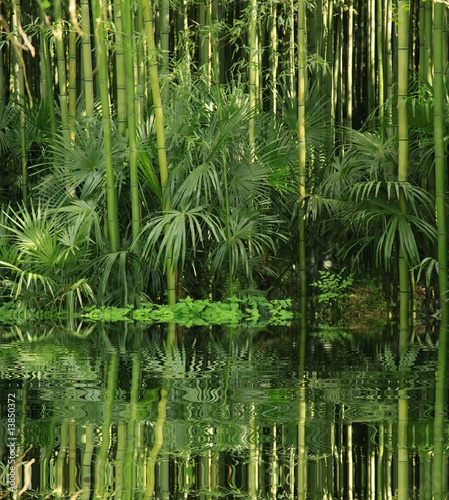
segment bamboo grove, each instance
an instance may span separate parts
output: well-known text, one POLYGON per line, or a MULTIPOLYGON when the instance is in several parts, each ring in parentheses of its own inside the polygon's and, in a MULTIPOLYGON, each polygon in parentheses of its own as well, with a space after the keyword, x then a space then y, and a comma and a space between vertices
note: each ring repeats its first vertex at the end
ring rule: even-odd
POLYGON ((405 330, 414 307, 414 291, 419 283, 429 303, 436 301, 445 325, 447 282, 446 164, 447 136, 447 5, 444 1, 421 0, 252 0, 248 2, 210 0, 138 0, 13 1, 1 3, 0 115, 1 197, 2 202, 0 252, 3 300, 14 300, 25 307, 56 307, 71 310, 88 303, 135 305, 144 299, 174 302, 183 295, 215 299, 237 294, 263 293, 269 297, 299 296, 302 311, 318 271, 328 262, 336 273, 345 268, 379 281, 387 298, 401 305, 401 326, 405 330))

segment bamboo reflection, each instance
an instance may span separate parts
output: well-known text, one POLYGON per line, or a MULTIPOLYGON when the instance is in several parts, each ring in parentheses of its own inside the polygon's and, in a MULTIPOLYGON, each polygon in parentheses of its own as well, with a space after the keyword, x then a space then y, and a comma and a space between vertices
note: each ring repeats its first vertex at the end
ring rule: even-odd
POLYGON ((126 446, 125 450, 123 478, 124 482, 124 486, 122 498, 126 500, 132 499, 136 488, 136 472, 135 468, 136 460, 136 432, 138 405, 138 398, 141 372, 140 367, 139 333, 134 331, 134 349, 132 357, 132 369, 130 395, 128 420, 127 425, 126 446))
MULTIPOLYGON (((422 422, 407 404, 413 388, 410 376, 410 349, 402 350, 399 371, 395 365, 385 381, 385 391, 393 394, 385 401, 374 401, 370 396, 382 397, 379 391, 372 392, 362 379, 353 383, 352 374, 312 375, 305 328, 295 337, 294 379, 286 389, 275 377, 260 385, 252 375, 261 359, 277 366, 269 343, 266 353, 255 348, 257 340, 233 333, 224 340, 211 339, 206 342, 220 342, 221 355, 209 345, 202 359, 194 348, 189 352, 175 337, 175 330, 170 328, 164 348, 160 348, 159 336, 146 358, 141 333, 133 332, 134 345, 120 353, 106 341, 107 351, 93 363, 103 375, 102 402, 93 399, 82 402, 90 409, 70 416, 74 395, 58 388, 67 398, 58 411, 49 408, 42 423, 35 423, 40 432, 33 453, 23 457, 17 467, 34 479, 21 481, 46 494, 65 496, 79 495, 81 499, 114 497, 118 499, 207 498, 231 495, 252 498, 278 498, 307 499, 358 498, 392 500, 396 494, 408 499, 419 492, 419 498, 428 499, 438 490, 432 482, 432 467, 438 464, 437 447, 438 428, 432 429, 439 420, 422 422), (204 376, 201 370, 215 362, 220 355, 220 362, 204 376), (130 370, 125 364, 130 359, 130 370)), ((25 449, 36 434, 31 433, 28 420, 23 427, 25 449)), ((429 384, 423 399, 436 388, 429 384)), ((447 491, 443 476, 440 490, 447 491)), ((443 448, 442 467, 447 467, 443 448)), ((439 364, 440 374, 446 368, 439 364)))
POLYGON ((436 378, 435 396, 434 431, 434 464, 432 481, 435 500, 444 499, 447 486, 447 458, 444 453, 445 449, 445 427, 446 405, 447 356, 448 328, 446 324, 442 323, 440 328, 438 350, 438 360, 436 378))
MULTIPOLYGON (((305 318, 300 322, 299 337, 299 365, 298 369, 299 391, 298 426, 298 441, 297 492, 298 500, 302 500, 306 498, 307 494, 307 458, 306 435, 306 412, 307 408, 306 393, 305 368, 306 338, 306 327, 305 318)), ((293 483, 292 490, 293 492, 293 483)))
POLYGON ((108 486, 107 479, 109 476, 106 471, 111 468, 108 459, 108 455, 111 441, 112 407, 114 402, 117 385, 119 365, 119 359, 117 351, 114 348, 110 353, 109 359, 105 366, 105 370, 107 374, 107 379, 104 405, 103 403, 104 412, 101 436, 101 445, 96 457, 95 468, 95 494, 96 498, 104 498, 108 486))
POLYGON ((400 329, 400 345, 399 352, 400 356, 398 400, 398 418, 397 431, 398 435, 397 442, 398 453, 397 480, 397 486, 398 500, 409 500, 410 496, 409 489, 409 462, 408 439, 408 429, 409 423, 408 414, 409 410, 408 405, 407 373, 402 366, 406 365, 405 360, 409 344, 408 341, 409 335, 408 330, 400 329))
POLYGON ((92 460, 94 449, 94 425, 90 423, 87 423, 84 430, 85 440, 84 449, 82 453, 81 474, 81 490, 82 488, 81 500, 87 500, 90 498, 90 494, 92 486, 92 481, 91 468, 92 460))
MULTIPOLYGON (((167 410, 167 405, 170 387, 170 362, 172 354, 172 350, 176 340, 176 327, 175 323, 169 323, 167 330, 167 337, 165 347, 165 365, 164 376, 161 382, 160 397, 158 405, 157 418, 154 428, 154 444, 148 455, 146 470, 146 484, 145 499, 153 498, 156 485, 156 465, 158 457, 164 441, 164 425, 166 420, 167 410)), ((160 498, 168 498, 169 494, 169 477, 168 462, 166 459, 159 462, 159 477, 161 488, 160 498)))

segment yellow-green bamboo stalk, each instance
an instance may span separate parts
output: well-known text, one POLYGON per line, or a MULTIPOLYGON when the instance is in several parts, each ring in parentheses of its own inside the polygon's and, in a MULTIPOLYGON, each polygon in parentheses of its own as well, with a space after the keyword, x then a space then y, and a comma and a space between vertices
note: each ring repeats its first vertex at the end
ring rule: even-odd
MULTIPOLYGON (((137 135, 136 101, 135 90, 134 72, 133 39, 132 5, 130 0, 123 0, 123 40, 125 68, 126 102, 128 133, 129 155, 130 189, 132 216, 132 229, 133 242, 136 246, 141 230, 141 215, 139 195, 137 155, 138 144, 137 135)), ((138 253, 138 245, 136 249, 138 253)))
MULTIPOLYGON (((169 39, 170 17, 169 0, 161 0, 160 5, 160 42, 161 64, 161 73, 163 77, 168 75, 169 69, 169 39)), ((169 85, 165 85, 163 88, 163 98, 166 103, 169 96, 169 85)))
POLYGON ((326 53, 326 59, 330 72, 330 82, 327 83, 329 79, 324 75, 324 81, 327 88, 328 96, 327 101, 329 108, 330 135, 333 144, 335 140, 335 98, 336 94, 335 89, 335 73, 334 68, 335 64, 335 57, 334 50, 335 52, 334 37, 334 0, 328 0, 328 24, 327 22, 328 29, 326 53))
POLYGON ((77 49, 76 45, 77 33, 74 27, 72 26, 69 34, 68 61, 68 122, 71 138, 74 139, 75 135, 74 128, 75 130, 76 114, 77 92, 77 55, 76 53, 77 49))
MULTIPOLYGON (((401 184, 408 181, 408 149, 409 145, 407 103, 408 89, 409 55, 409 32, 408 28, 409 24, 409 11, 410 5, 409 0, 399 0, 398 5, 398 138, 399 142, 398 151, 398 180, 401 184)), ((402 248, 399 248, 400 314, 400 330, 404 333, 409 331, 409 318, 410 298, 409 293, 410 283, 408 264, 405 258, 402 248)), ((406 199, 402 187, 399 193, 399 209, 401 214, 406 216, 407 210, 406 199)))
POLYGON ((393 111, 391 99, 393 95, 393 73, 394 75, 393 66, 393 57, 392 40, 395 35, 395 32, 393 28, 393 15, 392 0, 386 0, 386 7, 384 15, 384 21, 386 28, 385 39, 385 57, 386 61, 385 68, 385 72, 386 88, 385 97, 388 103, 386 111, 386 126, 391 127, 393 123, 393 111))
POLYGON ((270 59, 271 91, 271 105, 274 116, 276 117, 277 113, 277 100, 278 102, 277 79, 279 62, 278 45, 277 15, 277 2, 274 0, 270 0, 270 16, 271 20, 270 41, 270 59))
POLYGON ((306 21, 306 9, 305 0, 298 0, 298 96, 298 147, 299 151, 298 164, 298 192, 300 201, 299 220, 299 288, 300 311, 304 316, 306 312, 306 298, 307 292, 306 267, 305 228, 306 220, 305 200, 306 192, 306 136, 305 119, 306 86, 307 56, 306 21))
POLYGON ((376 105, 375 94, 376 70, 376 64, 375 51, 376 47, 375 36, 376 35, 375 28, 376 23, 375 4, 375 0, 367 0, 368 16, 367 22, 368 26, 368 47, 367 66, 368 88, 368 94, 367 98, 368 108, 368 113, 371 113, 374 109, 376 105))
POLYGON ((249 46, 249 94, 250 110, 249 133, 249 139, 251 155, 251 161, 254 161, 255 149, 255 126, 257 106, 257 90, 258 68, 259 67, 258 60, 257 33, 257 0, 251 0, 250 4, 249 21, 248 46, 249 46))
POLYGON ((208 12, 210 8, 210 0, 200 0, 199 5, 199 35, 200 39, 199 46, 199 65, 209 84, 211 83, 210 46, 210 32, 208 20, 209 16, 208 12))
POLYGON ((118 217, 117 194, 115 183, 114 167, 112 157, 112 133, 110 107, 108 72, 107 35, 105 27, 107 16, 107 7, 104 0, 96 0, 95 4, 96 10, 95 30, 98 76, 98 82, 100 93, 104 139, 104 157, 106 173, 107 229, 111 252, 117 252, 119 245, 119 228, 118 217))
POLYGON ((377 81, 378 95, 379 117, 379 125, 382 131, 384 128, 384 112, 385 98, 384 75, 384 25, 383 21, 384 17, 384 2, 379 0, 377 3, 376 16, 376 32, 377 54, 377 81))
MULTIPOLYGON (((165 140, 165 134, 164 117, 160 89, 153 27, 152 8, 152 4, 151 0, 142 0, 143 14, 147 44, 149 63, 150 82, 152 91, 154 113, 155 113, 159 167, 160 175, 162 198, 162 209, 167 212, 170 208, 170 199, 166 192, 169 172, 168 167, 165 140)), ((176 269, 173 268, 171 255, 167 255, 165 262, 167 285, 167 299, 169 304, 176 304, 176 269)))
POLYGON ((223 81, 222 74, 222 68, 219 62, 223 59, 220 56, 221 52, 219 40, 219 35, 217 32, 217 28, 219 21, 219 4, 218 0, 211 0, 211 14, 209 26, 210 31, 211 35, 211 47, 212 69, 211 67, 212 75, 212 79, 214 83, 218 84, 223 81))
POLYGON ((354 34, 353 30, 354 18, 354 0, 349 0, 347 8, 347 23, 348 27, 346 44, 348 48, 346 56, 347 57, 346 74, 346 84, 345 88, 346 92, 346 126, 352 129, 353 94, 353 52, 352 48, 354 43, 354 34))
POLYGON ((64 43, 63 36, 63 22, 61 0, 54 0, 54 14, 55 18, 53 30, 57 60, 58 87, 59 91, 59 99, 61 118, 61 123, 63 134, 67 139, 69 136, 69 117, 68 106, 67 83, 67 75, 64 43))
POLYGON ((135 91, 136 95, 136 126, 139 127, 144 118, 146 110, 147 96, 148 94, 147 89, 148 85, 147 70, 145 63, 147 59, 145 48, 145 43, 140 39, 139 34, 144 32, 144 26, 143 22, 142 9, 137 9, 134 18, 134 31, 135 35, 134 39, 135 51, 135 58, 134 62, 135 68, 135 79, 136 87, 135 91))
POLYGON ((124 134, 127 127, 127 101, 126 78, 124 50, 122 17, 123 13, 122 8, 123 4, 122 0, 114 0, 114 20, 116 29, 115 34, 115 79, 116 101, 115 109, 117 117, 117 128, 120 134, 124 134))
POLYGON ((295 80, 295 56, 296 52, 295 47, 295 28, 294 30, 295 22, 295 0, 290 0, 288 13, 289 19, 288 23, 289 25, 288 56, 289 58, 288 77, 289 87, 289 97, 293 103, 296 97, 295 80))
POLYGON ((14 1, 14 8, 12 17, 13 39, 14 83, 14 92, 16 100, 21 105, 20 118, 20 133, 21 155, 22 196, 23 200, 27 200, 29 193, 29 185, 28 166, 26 142, 26 128, 25 103, 25 75, 24 62, 22 54, 22 38, 19 30, 21 15, 21 4, 20 0, 14 1))
POLYGON ((432 39, 433 13, 433 2, 425 2, 424 7, 425 22, 424 25, 424 53, 425 65, 423 70, 423 74, 426 81, 430 84, 432 81, 432 39))
POLYGON ((443 500, 445 491, 443 484, 446 471, 444 462, 445 438, 446 395, 447 359, 447 352, 449 321, 449 301, 447 258, 448 248, 447 243, 448 239, 446 217, 446 162, 447 158, 445 140, 445 115, 444 108, 446 100, 446 92, 444 82, 444 74, 445 64, 443 46, 443 30, 445 23, 445 6, 437 2, 434 7, 435 11, 434 24, 434 75, 433 79, 434 101, 434 139, 435 161, 435 190, 438 239, 439 287, 440 291, 441 317, 438 345, 438 359, 435 394, 434 429, 434 463, 432 476, 434 500, 443 500))
MULTIPOLYGON (((5 73, 4 56, 3 51, 0 51, 0 116, 2 116, 5 108, 6 107, 5 102, 5 73)), ((0 42, 3 42, 3 36, 0 36, 0 42)), ((42 80, 40 80, 41 86, 41 91, 42 89, 42 80)))
POLYGON ((82 65, 83 87, 85 102, 85 112, 87 117, 89 118, 93 116, 94 106, 94 88, 93 81, 92 58, 91 54, 92 50, 91 43, 90 14, 89 4, 88 0, 80 0, 81 14, 81 25, 83 34, 82 37, 82 65))

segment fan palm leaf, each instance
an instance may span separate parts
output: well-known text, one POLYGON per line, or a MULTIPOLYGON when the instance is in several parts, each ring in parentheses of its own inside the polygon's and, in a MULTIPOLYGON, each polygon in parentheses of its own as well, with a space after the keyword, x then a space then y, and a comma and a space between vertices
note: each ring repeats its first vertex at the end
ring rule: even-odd
POLYGON ((142 244, 142 255, 144 259, 150 257, 157 247, 156 258, 154 264, 155 268, 161 260, 165 263, 170 262, 173 269, 184 267, 187 252, 190 247, 194 255, 200 245, 204 243, 204 228, 206 228, 210 235, 217 240, 224 237, 217 218, 213 215, 208 213, 204 207, 200 206, 181 210, 170 210, 155 216, 143 226, 141 238, 142 244))

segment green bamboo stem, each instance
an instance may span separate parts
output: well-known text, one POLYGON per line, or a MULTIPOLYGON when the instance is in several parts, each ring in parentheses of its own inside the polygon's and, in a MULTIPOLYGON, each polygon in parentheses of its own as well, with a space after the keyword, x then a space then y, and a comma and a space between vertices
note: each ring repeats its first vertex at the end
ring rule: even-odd
POLYGON ((306 85, 307 59, 306 20, 306 9, 305 0, 299 0, 298 5, 298 91, 298 150, 299 154, 298 161, 298 190, 300 206, 299 215, 299 290, 300 311, 304 316, 306 312, 307 281, 306 268, 305 224, 306 210, 305 204, 306 188, 306 125, 305 121, 306 85))
MULTIPOLYGON (((433 6, 434 2, 423 2, 424 6, 424 25, 422 28, 420 24, 420 31, 421 35, 424 35, 424 66, 422 74, 425 80, 430 84, 432 83, 432 77, 433 73, 432 62, 433 61, 432 54, 433 39, 432 31, 432 27, 434 24, 434 17, 433 6)), ((443 10, 443 15, 445 14, 445 10, 443 10)))
POLYGON ((295 0, 290 0, 288 13, 289 19, 289 29, 288 52, 289 62, 288 71, 289 93, 289 97, 293 103, 296 97, 295 80, 295 56, 296 52, 295 47, 295 28, 294 30, 295 22, 295 0))
POLYGON ((91 43, 90 12, 88 0, 80 0, 81 16, 81 25, 83 34, 82 37, 82 63, 83 87, 85 102, 85 112, 87 117, 90 118, 93 116, 94 108, 94 89, 93 80, 92 59, 91 55, 92 49, 91 43))
POLYGON ((68 106, 67 83, 67 75, 64 43, 63 38, 63 24, 61 0, 54 0, 54 13, 55 19, 53 33, 55 44, 57 60, 58 87, 59 91, 59 99, 61 118, 61 124, 64 137, 69 138, 69 117, 68 106))
POLYGON ((41 25, 40 36, 40 43, 42 50, 43 57, 42 62, 43 68, 41 80, 41 86, 45 86, 46 101, 48 106, 50 123, 52 135, 55 136, 56 132, 56 120, 55 105, 53 97, 52 73, 48 42, 48 36, 49 30, 43 25, 41 25))
POLYGON ((346 125, 348 128, 352 128, 353 96, 353 52, 352 48, 354 44, 354 34, 353 30, 354 20, 354 0, 349 0, 347 8, 347 23, 348 27, 346 44, 348 48, 347 53, 346 78, 346 84, 345 88, 346 92, 346 125))
POLYGON ((95 29, 98 75, 98 82, 100 93, 104 141, 104 157, 106 172, 106 190, 107 212, 107 226, 110 248, 110 252, 117 252, 119 247, 119 231, 118 214, 117 193, 115 183, 114 167, 112 157, 112 131, 110 109, 109 87, 108 74, 108 58, 106 45, 107 35, 105 27, 107 16, 106 5, 103 0, 97 0, 95 4, 96 10, 96 16, 95 29))
POLYGON ((74 27, 72 25, 69 35, 68 58, 68 124, 71 138, 74 139, 75 135, 74 128, 75 130, 76 114, 77 92, 77 49, 76 44, 77 34, 74 27))
POLYGON ((114 20, 116 28, 115 35, 115 80, 116 102, 115 107, 117 122, 117 128, 120 134, 125 134, 127 126, 127 100, 126 77, 126 66, 124 53, 123 30, 122 16, 123 16, 123 0, 114 0, 114 20))
MULTIPOLYGON (((160 89, 153 27, 152 10, 152 4, 151 0, 142 0, 143 13, 149 60, 149 65, 150 81, 153 99, 153 106, 155 115, 156 125, 158 156, 162 197, 162 210, 167 212, 170 208, 170 198, 166 191, 169 173, 168 168, 165 140, 165 134, 164 117, 160 89)), ((176 269, 173 268, 171 255, 167 255, 165 263, 167 286, 167 299, 169 304, 176 304, 176 269)))
POLYGON ((386 61, 385 68, 385 72, 386 88, 385 97, 388 103, 386 111, 386 126, 390 128, 393 124, 393 108, 391 100, 393 93, 393 83, 394 79, 393 62, 393 53, 392 42, 394 34, 393 23, 393 13, 392 0, 386 0, 386 7, 384 15, 384 22, 386 27, 385 40, 385 57, 386 61))
MULTIPOLYGON (((169 39, 170 17, 169 0, 161 0, 160 5, 160 55, 161 73, 162 77, 168 75, 169 69, 169 39)), ((165 85, 163 88, 163 98, 164 102, 167 102, 169 95, 169 85, 165 85)))
POLYGON ((274 0, 270 0, 270 16, 271 20, 270 39, 270 64, 271 86, 271 107, 273 113, 276 118, 278 103, 278 92, 277 88, 278 84, 277 79, 279 62, 278 45, 277 15, 277 2, 274 0))
POLYGON ((128 133, 130 185, 131 207, 132 210, 131 221, 133 242, 136 247, 136 251, 139 252, 138 241, 141 229, 141 215, 138 177, 137 154, 138 147, 136 110, 135 101, 136 103, 134 73, 133 42, 132 13, 132 5, 130 0, 124 0, 123 5, 123 43, 124 49, 125 71, 126 101, 128 133))
POLYGON ((376 16, 376 32, 377 54, 377 80, 379 117, 379 126, 382 132, 384 132, 385 95, 384 68, 384 21, 384 2, 379 0, 377 3, 376 16))
POLYGON ((375 55, 376 45, 375 37, 376 33, 375 31, 376 25, 375 2, 377 0, 368 0, 368 18, 367 22, 368 32, 368 49, 367 60, 368 94, 367 98, 368 106, 368 113, 371 113, 374 109, 376 105, 375 93, 376 85, 376 59, 375 55))
POLYGON ((211 35, 211 49, 212 69, 211 67, 212 75, 212 81, 217 84, 223 83, 222 66, 220 63, 222 59, 220 46, 219 35, 217 32, 217 27, 220 21, 219 14, 219 0, 211 0, 210 20, 209 24, 209 28, 211 35))
POLYGON ((27 201, 29 193, 29 180, 26 141, 26 128, 25 103, 25 87, 24 62, 22 52, 22 39, 19 30, 21 15, 21 4, 20 0, 14 1, 14 7, 12 15, 13 43, 14 85, 14 92, 15 98, 20 105, 20 139, 21 161, 22 191, 22 199, 27 201))
POLYGON ((199 65, 210 85, 211 82, 210 53, 210 32, 208 22, 208 12, 210 0, 199 0, 199 17, 198 21, 199 25, 199 65))
POLYGON ((335 141, 335 98, 336 94, 335 89, 335 74, 334 70, 335 62, 335 57, 334 53, 335 49, 334 40, 334 0, 328 0, 328 24, 327 22, 328 29, 326 53, 326 59, 330 72, 330 82, 328 83, 328 78, 324 77, 323 76, 328 92, 327 100, 329 109, 330 137, 333 144, 335 141))
MULTIPOLYGON (((5 89, 6 91, 5 82, 5 69, 4 56, 3 51, 0 51, 0 116, 3 116, 4 111, 6 106, 5 97, 5 89)), ((0 36, 0 42, 3 42, 3 36, 0 36)))
MULTIPOLYGON (((408 46, 409 39, 408 34, 409 4, 409 0, 399 0, 398 5, 398 137, 399 141, 398 160, 398 180, 401 184, 408 181, 408 149, 409 145, 408 130, 407 100, 408 92, 409 51, 408 46)), ((409 291, 410 285, 408 264, 405 258, 402 247, 399 250, 399 276, 400 298, 400 331, 405 333, 409 331, 409 318, 410 300, 409 291)), ((407 212, 407 207, 405 195, 401 187, 399 194, 399 209, 401 214, 405 216, 407 212)))
POLYGON ((445 8, 443 4, 437 2, 434 7, 435 11, 434 32, 434 75, 433 79, 434 99, 434 138, 435 160, 435 189, 438 241, 439 287, 440 291, 441 317, 438 347, 438 359, 435 394, 434 441, 434 462, 432 478, 434 496, 434 500, 444 500, 444 488, 443 484, 446 471, 444 464, 445 435, 446 393, 447 361, 447 351, 449 320, 449 309, 447 255, 448 251, 447 244, 446 202, 446 172, 445 119, 444 107, 446 100, 446 92, 444 82, 444 74, 445 64, 443 48, 443 29, 445 22, 445 8))
MULTIPOLYGON (((136 12, 134 16, 134 41, 135 53, 134 57, 135 73, 135 82, 136 86, 135 90, 136 98, 136 127, 140 127, 145 117, 147 109, 148 95, 149 95, 148 88, 147 68, 145 62, 147 61, 146 46, 139 38, 139 34, 144 32, 144 24, 142 12, 142 9, 136 9, 136 12)), ((163 89, 165 94, 165 88, 170 88, 166 84, 163 89)), ((161 78, 162 82, 167 78, 161 78)), ((164 97, 162 102, 165 102, 164 97)), ((169 94, 167 93, 167 99, 169 94)))
POLYGON ((257 90, 258 68, 259 67, 258 60, 257 31, 257 0, 251 0, 249 16, 249 31, 248 35, 249 55, 249 95, 250 109, 249 132, 249 138, 251 161, 254 161, 255 151, 255 127, 257 107, 257 90))

